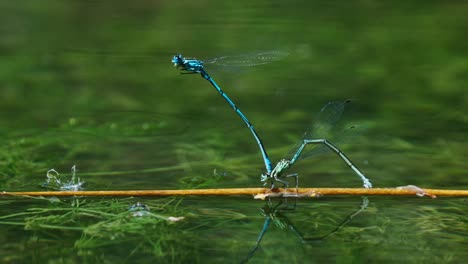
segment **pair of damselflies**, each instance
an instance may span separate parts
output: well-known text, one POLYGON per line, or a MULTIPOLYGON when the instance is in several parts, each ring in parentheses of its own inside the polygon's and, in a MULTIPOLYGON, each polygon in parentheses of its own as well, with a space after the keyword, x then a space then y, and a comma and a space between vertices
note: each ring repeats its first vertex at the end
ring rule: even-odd
MULTIPOLYGON (((225 100, 248 127, 258 145, 263 158, 266 169, 265 173, 261 175, 261 181, 266 185, 269 181, 271 184, 271 189, 275 188, 276 183, 282 183, 284 187, 288 187, 289 183, 283 177, 295 177, 295 187, 298 188, 298 174, 293 174, 285 175, 285 172, 300 159, 308 156, 305 150, 306 146, 310 144, 322 145, 337 154, 353 171, 361 180, 364 188, 371 188, 372 184, 369 180, 351 161, 337 146, 325 138, 310 138, 310 133, 306 132, 297 149, 295 149, 291 158, 282 159, 273 167, 262 141, 252 124, 236 105, 207 72, 205 68, 205 64, 212 63, 227 66, 253 66, 268 63, 279 60, 288 55, 288 53, 274 51, 272 52, 264 52, 250 55, 221 57, 204 62, 194 58, 185 58, 180 54, 173 57, 172 61, 176 67, 186 74, 199 74, 211 84, 225 100)), ((320 116, 323 116, 323 121, 328 122, 334 122, 341 114, 345 106, 350 100, 343 102, 329 102, 321 109, 320 116)), ((313 126, 317 127, 322 125, 322 122, 318 122, 313 126)))

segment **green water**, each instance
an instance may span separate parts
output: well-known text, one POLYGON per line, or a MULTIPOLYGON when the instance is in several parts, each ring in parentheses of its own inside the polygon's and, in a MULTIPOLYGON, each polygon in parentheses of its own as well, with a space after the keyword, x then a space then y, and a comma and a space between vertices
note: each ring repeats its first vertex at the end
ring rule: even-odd
MULTIPOLYGON (((40 191, 48 170, 53 168, 66 176, 74 164, 89 190, 167 189, 237 187, 257 187, 264 168, 260 153, 249 131, 209 83, 196 75, 180 75, 169 62, 175 53, 205 58, 267 50, 289 51, 291 55, 279 62, 246 69, 214 69, 209 72, 254 124, 274 163, 284 157, 295 144, 323 105, 330 101, 354 100, 343 116, 344 124, 358 124, 363 130, 341 148, 372 181, 375 187, 391 187, 411 184, 429 188, 467 189, 468 73, 468 3, 428 1, 423 2, 331 1, 88 1, 33 0, 20 2, 2 1, 0 7, 0 189, 7 191, 40 191)), ((249 197, 150 199, 42 199, 1 197, 0 202, 0 263, 239 263, 249 255, 266 219, 261 212, 266 203, 249 197), (148 205, 153 215, 147 218, 128 217, 127 207, 139 201, 148 205), (167 221, 168 216, 186 217, 180 222, 167 221)), ((326 197, 298 201, 295 209, 275 212, 278 220, 271 224, 255 254, 250 259, 250 263, 402 263, 462 263, 468 256, 468 227, 467 200, 463 198, 420 198, 415 196, 402 198, 371 197, 367 208, 322 242, 303 243, 293 230, 299 230, 306 238, 326 235, 361 206, 360 197, 326 197)), ((298 162, 290 171, 300 173, 301 187, 360 187, 360 181, 335 155, 327 154, 298 162)))

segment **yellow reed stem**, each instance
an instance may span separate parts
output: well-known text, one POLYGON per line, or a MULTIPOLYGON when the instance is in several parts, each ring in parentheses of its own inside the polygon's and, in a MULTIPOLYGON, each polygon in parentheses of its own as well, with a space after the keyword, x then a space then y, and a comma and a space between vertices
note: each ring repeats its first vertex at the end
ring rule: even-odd
POLYGON ((183 196, 193 195, 198 196, 223 196, 246 195, 261 195, 258 198, 269 196, 284 196, 315 197, 324 195, 335 196, 343 195, 370 196, 410 196, 419 194, 421 196, 429 196, 435 198, 435 196, 468 197, 468 190, 421 189, 417 187, 413 188, 404 186, 406 187, 388 188, 314 188, 282 189, 282 188, 271 190, 267 188, 239 188, 217 189, 196 189, 174 190, 126 190, 86 191, 44 191, 0 192, 0 196, 92 196, 183 196))

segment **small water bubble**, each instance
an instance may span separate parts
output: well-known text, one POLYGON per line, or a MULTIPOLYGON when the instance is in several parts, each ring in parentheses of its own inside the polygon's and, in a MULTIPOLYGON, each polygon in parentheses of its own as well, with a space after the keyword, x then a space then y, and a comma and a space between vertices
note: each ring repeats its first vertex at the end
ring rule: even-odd
POLYGON ((69 118, 68 123, 70 126, 73 126, 77 124, 77 119, 73 117, 71 118, 69 118))
POLYGON ((228 173, 224 171, 225 172, 218 172, 216 168, 214 168, 213 173, 214 176, 219 176, 224 177, 228 176, 228 173))
POLYGON ((145 122, 145 123, 142 124, 142 128, 143 130, 147 130, 150 129, 150 124, 149 124, 145 122))
POLYGON ((128 210, 131 214, 132 217, 142 217, 150 214, 150 208, 146 205, 142 203, 138 202, 135 204, 130 206, 128 210))
POLYGON ((51 197, 47 199, 50 203, 60 203, 61 201, 59 198, 55 197, 51 197))
POLYGON ((159 128, 164 128, 168 126, 168 122, 164 120, 163 120, 159 122, 158 121, 157 126, 159 128))

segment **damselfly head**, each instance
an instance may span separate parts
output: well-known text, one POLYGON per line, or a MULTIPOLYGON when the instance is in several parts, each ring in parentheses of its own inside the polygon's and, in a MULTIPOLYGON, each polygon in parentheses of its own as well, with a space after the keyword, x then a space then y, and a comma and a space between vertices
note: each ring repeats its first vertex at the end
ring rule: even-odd
POLYGON ((184 60, 181 54, 180 54, 173 56, 172 62, 173 62, 175 67, 178 67, 183 64, 183 60, 184 60))

